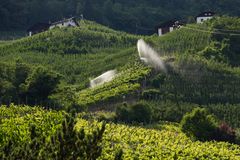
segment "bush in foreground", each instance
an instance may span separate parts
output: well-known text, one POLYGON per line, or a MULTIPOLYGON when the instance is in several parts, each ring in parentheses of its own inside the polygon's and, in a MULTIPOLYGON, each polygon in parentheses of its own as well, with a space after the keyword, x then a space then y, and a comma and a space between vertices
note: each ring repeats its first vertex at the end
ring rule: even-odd
POLYGON ((93 130, 92 134, 86 134, 86 131, 82 128, 78 133, 75 129, 75 121, 72 116, 66 115, 65 119, 62 122, 62 127, 53 136, 49 137, 40 137, 36 132, 36 126, 32 125, 29 129, 30 129, 30 133, 31 141, 27 141, 19 145, 15 144, 14 140, 10 140, 8 143, 1 147, 0 155, 0 159, 82 159, 91 160, 96 159, 102 154, 102 149, 101 145, 103 134, 105 130, 105 123, 103 123, 101 127, 93 130))

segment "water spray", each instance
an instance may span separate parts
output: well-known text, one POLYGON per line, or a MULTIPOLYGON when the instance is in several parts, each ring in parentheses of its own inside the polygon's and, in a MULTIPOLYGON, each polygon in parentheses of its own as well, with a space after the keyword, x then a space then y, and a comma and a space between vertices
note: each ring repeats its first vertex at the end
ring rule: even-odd
POLYGON ((107 82, 109 82, 114 79, 117 74, 117 71, 115 70, 111 70, 109 71, 108 71, 99 76, 95 78, 90 80, 90 87, 93 88, 97 86, 101 85, 107 82))
POLYGON ((167 72, 165 65, 163 61, 160 57, 158 53, 151 47, 142 39, 138 40, 137 46, 140 59, 142 61, 146 64, 158 70, 160 70, 164 72, 167 72))

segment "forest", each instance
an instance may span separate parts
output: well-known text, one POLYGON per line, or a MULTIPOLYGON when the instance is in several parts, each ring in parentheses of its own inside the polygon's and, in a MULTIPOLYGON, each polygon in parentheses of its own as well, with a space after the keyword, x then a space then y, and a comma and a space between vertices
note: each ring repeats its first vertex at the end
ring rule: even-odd
POLYGON ((199 1, 195 0, 130 0, 132 1, 124 0, 20 0, 8 0, 6 1, 0 1, 0 31, 24 31, 32 25, 39 22, 53 22, 64 18, 68 18, 72 16, 81 17, 81 14, 86 19, 95 21, 115 29, 140 34, 152 34, 154 31, 154 27, 160 23, 176 18, 188 22, 192 22, 197 15, 201 12, 211 10, 221 15, 240 16, 240 11, 239 7, 240 3, 238 0, 203 0, 199 1))

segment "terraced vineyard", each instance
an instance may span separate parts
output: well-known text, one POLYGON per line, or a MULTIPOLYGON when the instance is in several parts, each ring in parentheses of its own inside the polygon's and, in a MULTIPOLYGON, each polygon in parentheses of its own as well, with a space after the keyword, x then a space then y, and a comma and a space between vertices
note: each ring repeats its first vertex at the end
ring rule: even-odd
POLYGON ((96 87, 83 90, 79 93, 79 104, 82 105, 93 105, 98 103, 101 102, 112 100, 122 99, 124 95, 126 97, 129 95, 134 94, 132 95, 137 94, 137 91, 141 88, 141 84, 138 82, 140 82, 149 74, 150 70, 150 69, 138 62, 137 62, 133 64, 132 63, 122 68, 120 72, 115 78, 115 79, 108 83, 96 87))

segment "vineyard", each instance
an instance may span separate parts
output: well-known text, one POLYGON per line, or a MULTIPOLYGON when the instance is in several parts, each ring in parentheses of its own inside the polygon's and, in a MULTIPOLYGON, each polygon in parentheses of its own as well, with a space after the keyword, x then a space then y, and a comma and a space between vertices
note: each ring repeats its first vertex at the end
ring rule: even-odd
POLYGON ((146 38, 146 41, 149 43, 162 55, 182 54, 188 52, 195 52, 195 53, 201 50, 210 43, 211 33, 193 32, 191 31, 183 27, 183 28, 180 29, 175 31, 170 34, 164 35, 164 36, 160 38, 156 35, 149 37, 146 38))
POLYGON ((146 67, 139 63, 131 64, 131 63, 126 66, 122 68, 122 70, 113 81, 110 82, 97 87, 84 90, 82 90, 79 94, 79 103, 82 105, 91 105, 89 106, 103 102, 109 101, 116 101, 122 99, 123 99, 124 102, 124 97, 126 97, 129 95, 133 94, 137 94, 137 91, 140 90, 141 86, 140 81, 141 83, 142 79, 148 75, 150 71, 150 69, 146 67))
POLYGON ((36 129, 36 134, 39 136, 44 136, 49 137, 54 134, 59 127, 62 121, 64 114, 63 112, 49 111, 47 111, 43 109, 38 107, 34 108, 27 106, 17 106, 11 105, 10 107, 2 106, 1 105, 0 112, 0 129, 1 127, 0 134, 1 138, 0 145, 2 147, 11 141, 12 142, 17 146, 21 145, 21 143, 25 142, 30 141, 30 127, 35 125, 36 129))
POLYGON ((116 48, 129 47, 135 45, 137 40, 137 36, 127 34, 121 32, 117 33, 100 26, 93 27, 89 27, 89 25, 94 25, 88 22, 82 22, 82 26, 75 28, 56 29, 45 32, 32 37, 28 37, 21 39, 17 40, 13 43, 9 45, 4 46, 0 48, 1 54, 5 54, 13 52, 18 53, 31 52, 31 51, 39 53, 64 54, 77 54, 96 53, 98 50, 106 48, 116 48))
MULTIPOLYGON (((119 124, 107 124, 103 139, 103 152, 99 159, 114 159, 115 153, 119 150, 123 150, 123 159, 132 159, 136 158, 141 159, 184 159, 186 156, 190 159, 239 159, 240 149, 238 145, 232 145, 227 143, 205 142, 207 143, 197 142, 193 142, 182 133, 179 129, 177 125, 171 124, 164 124, 158 125, 159 129, 155 129, 131 126, 131 127, 119 124)), ((76 125, 77 129, 81 129, 83 127, 91 131, 93 127, 99 125, 97 122, 93 123, 83 120, 79 120, 76 125)))
MULTIPOLYGON (((182 133, 177 124, 164 122, 154 126, 128 126, 120 124, 108 123, 104 132, 102 139, 101 147, 103 149, 98 159, 113 159, 121 149, 123 159, 132 159, 136 158, 143 159, 160 159, 165 158, 167 159, 188 157, 192 159, 239 159, 240 150, 239 146, 223 142, 198 142, 200 141, 192 142, 186 135, 182 133)), ((1 106, 1 121, 0 125, 1 129, 1 137, 5 137, 0 141, 1 147, 3 147, 10 142, 14 142, 14 147, 19 147, 26 142, 31 143, 31 137, 30 128, 35 125, 36 129, 36 136, 50 137, 53 135, 57 134, 57 130, 61 128, 62 121, 64 118, 64 112, 48 111, 38 108, 34 108, 26 106, 13 106, 13 105, 8 108, 1 106)), ((83 129, 87 135, 92 135, 95 129, 101 127, 102 123, 95 121, 89 121, 79 118, 78 119, 76 125, 76 130, 79 131, 83 129)), ((3 150, 1 149, 0 155, 3 159, 3 150)))
POLYGON ((79 27, 57 28, 29 37, 11 41, 0 41, 0 106, 0 138, 0 159, 20 159, 17 155, 29 156, 33 159, 58 159, 62 157, 66 159, 78 159, 75 157, 83 157, 87 159, 187 159, 236 159, 240 159, 240 74, 239 39, 236 35, 239 29, 240 22, 238 18, 221 17, 202 24, 190 24, 161 37, 155 35, 145 36, 134 35, 114 30, 91 21, 82 20, 79 27), (193 112, 198 107, 204 110, 206 124, 216 123, 215 133, 224 137, 205 141, 189 138, 182 127, 183 117, 193 112), (161 56, 167 71, 164 73, 144 63, 139 59, 136 46, 137 40, 143 38, 161 56), (90 87, 90 81, 109 70, 116 70, 117 74, 111 81, 95 87, 90 87), (213 117, 211 122, 209 117, 213 117))

